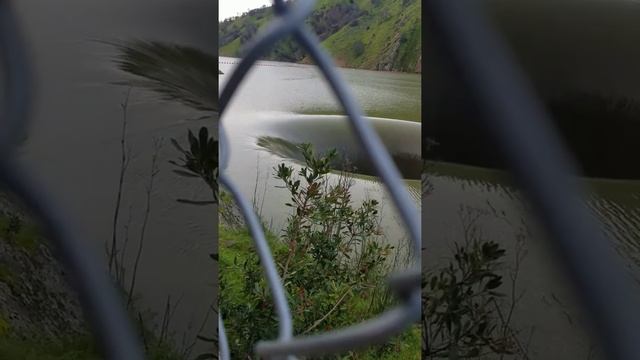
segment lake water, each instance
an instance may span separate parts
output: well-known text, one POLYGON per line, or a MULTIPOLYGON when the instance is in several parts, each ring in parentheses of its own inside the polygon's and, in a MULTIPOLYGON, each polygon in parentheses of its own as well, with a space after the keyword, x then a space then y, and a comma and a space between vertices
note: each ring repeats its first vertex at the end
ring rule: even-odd
MULTIPOLYGON (((382 224, 386 236, 395 243, 406 244, 406 234, 373 171, 367 156, 360 148, 336 100, 315 66, 265 61, 261 61, 253 69, 232 100, 221 120, 227 132, 230 143, 230 156, 227 170, 230 177, 240 188, 244 195, 255 201, 263 219, 277 233, 282 229, 289 210, 283 205, 289 200, 285 191, 275 187, 281 185, 273 176, 273 168, 280 163, 300 164, 300 155, 295 148, 295 144, 312 143, 318 152, 334 148, 354 167, 353 199, 357 202, 367 198, 382 199, 382 224)), ((419 208, 420 202, 421 141, 420 118, 421 75, 346 69, 340 69, 341 73, 350 86, 368 118, 395 159, 405 178, 406 186, 419 208)), ((219 66, 224 75, 220 75, 220 86, 224 84, 238 59, 219 57, 219 66)), ((331 175, 331 180, 339 175, 331 175)))
MULTIPOLYGON (((637 129, 632 130, 640 113, 630 110, 622 116, 612 111, 614 102, 625 99, 632 104, 640 97, 640 75, 636 64, 640 58, 636 44, 640 38, 639 28, 635 25, 640 15, 638 1, 563 0, 559 1, 487 0, 487 9, 513 52, 514 58, 527 74, 534 88, 547 105, 576 94, 596 96, 576 97, 579 101, 550 108, 556 121, 564 120, 562 130, 573 139, 582 165, 598 177, 577 179, 589 189, 587 205, 602 223, 601 229, 619 255, 633 283, 639 284, 640 274, 640 183, 634 174, 637 170, 637 129), (611 148, 617 151, 625 156, 612 156, 611 148)), ((429 126, 447 136, 448 162, 428 163, 427 172, 434 191, 423 199, 423 265, 425 270, 436 268, 450 260, 455 242, 462 243, 469 223, 475 223, 481 238, 498 241, 506 250, 505 267, 513 267, 517 241, 521 239, 526 255, 522 262, 516 288, 524 293, 514 314, 513 326, 521 332, 521 342, 528 346, 531 359, 598 359, 592 351, 595 341, 589 337, 584 316, 546 236, 530 213, 528 203, 503 171, 451 163, 455 161, 491 166, 496 164, 495 142, 478 142, 484 134, 469 125, 476 123, 464 113, 464 96, 454 74, 445 74, 446 63, 438 63, 438 52, 429 47, 425 64, 425 90, 435 106, 425 105, 425 118, 435 120, 423 126, 427 136, 432 135, 429 126), (478 161, 486 151, 488 155, 478 161)), ((504 292, 509 293, 511 287, 507 284, 504 292)))
MULTIPOLYGON (((90 39, 155 39, 190 44, 214 53, 216 36, 211 34, 215 2, 201 0, 177 1, 71 0, 53 2, 25 0, 16 3, 34 54, 38 91, 28 140, 20 150, 20 157, 76 222, 91 248, 100 255, 110 237, 119 166, 120 106, 124 89, 106 83, 122 79, 109 60, 114 52, 90 39)), ((517 287, 527 290, 513 319, 526 340, 531 329, 531 356, 545 359, 588 358, 592 344, 585 332, 579 308, 538 227, 530 217, 518 191, 497 171, 452 164, 438 164, 428 168, 434 191, 420 202, 420 184, 412 170, 420 148, 419 121, 421 117, 419 75, 343 69, 342 74, 405 172, 407 187, 422 210, 425 248, 422 261, 426 268, 439 264, 450 252, 453 242, 463 239, 463 223, 474 218, 485 236, 500 242, 511 254, 523 220, 532 233, 525 236, 526 255, 517 287)), ((283 192, 274 189, 273 166, 280 162, 296 163, 290 145, 296 142, 311 142, 322 149, 337 146, 360 166, 355 185, 356 199, 385 196, 350 134, 336 101, 314 66, 261 62, 251 73, 232 102, 224 119, 231 139, 231 159, 228 170, 245 195, 262 204, 262 216, 277 230, 284 219, 283 192)), ((179 155, 168 145, 160 153, 161 171, 154 189, 147 241, 138 280, 143 305, 161 313, 167 295, 182 299, 174 320, 174 330, 181 332, 197 326, 214 298, 217 281, 209 255, 216 247, 216 208, 183 206, 174 200, 180 197, 197 198, 207 190, 196 181, 175 176, 167 162, 179 155)), ((127 177, 122 221, 126 223, 131 205, 133 239, 138 237, 153 136, 185 138, 187 129, 196 129, 207 122, 190 120, 195 112, 181 106, 160 102, 146 92, 134 90, 131 97, 129 142, 135 155, 127 177)), ((593 190, 588 204, 603 221, 603 228, 634 278, 638 278, 640 259, 640 181, 583 179, 593 190)), ((584 82, 591 78, 583 75, 593 66, 572 66, 570 73, 556 61, 541 67, 555 85, 559 74, 567 84, 577 78, 584 82)), ((386 235, 402 242, 404 233, 390 205, 383 208, 386 235)), ((638 77, 633 73, 624 84, 606 82, 614 90, 634 92, 638 77)), ((234 65, 235 59, 220 58, 221 85, 234 65)), ((632 69, 636 61, 625 55, 613 56, 632 69)), ((605 57, 591 56, 587 45, 581 57, 600 63, 605 57)), ((603 80, 595 78, 594 83, 577 85, 601 90, 603 80)), ((568 62, 576 56, 574 51, 564 53, 568 62)), ((616 70, 625 73, 624 66, 614 66, 616 70)), ((574 37, 590 44, 583 35, 574 37)), ((603 43, 616 45, 607 38, 603 43)))
MULTIPOLYGON (((420 124, 412 121, 420 118, 420 75, 381 73, 358 70, 341 69, 344 78, 356 89, 354 93, 390 151, 397 159, 409 190, 415 200, 421 199, 424 253, 423 264, 425 271, 443 265, 450 257, 454 243, 463 243, 465 230, 475 226, 481 236, 498 242, 507 250, 504 267, 512 268, 519 238, 524 257, 521 262, 516 285, 517 294, 524 290, 513 317, 513 328, 519 330, 523 346, 529 343, 529 355, 533 358, 557 359, 572 358, 587 358, 595 350, 586 330, 587 326, 570 286, 547 244, 545 236, 529 213, 525 200, 503 171, 448 163, 427 163, 427 174, 434 191, 422 199, 420 182, 410 169, 421 169, 421 164, 412 162, 412 155, 420 155, 420 124), (402 110, 394 114, 391 109, 402 103, 402 110)), ((280 162, 295 164, 301 160, 292 145, 301 142, 311 142, 320 149, 338 148, 357 163, 362 157, 346 123, 335 100, 315 67, 264 61, 254 68, 234 98, 222 120, 230 139, 230 156, 228 171, 232 179, 249 199, 253 199, 263 219, 277 232, 288 214, 286 193, 274 187, 279 184, 273 177, 273 167, 280 162)), ((624 258, 632 278, 638 275, 640 215, 640 181, 582 179, 593 191, 589 200, 590 207, 603 221, 603 231, 613 240, 612 244, 624 258)), ((371 197, 385 198, 384 192, 364 163, 355 174, 355 200, 371 197)), ((405 233, 392 208, 385 202, 383 226, 389 238, 406 242, 405 233)), ((236 59, 220 58, 221 86, 233 69, 236 59)), ((512 286, 506 283, 504 291, 508 292, 512 286)))
MULTIPOLYGON (((121 104, 126 89, 108 84, 123 79, 125 75, 115 70, 111 59, 115 54, 113 49, 92 40, 158 40, 195 46, 215 55, 217 37, 215 30, 217 3, 206 0, 189 0, 185 1, 157 0, 130 1, 126 0, 66 0, 53 2, 33 0, 14 2, 30 45, 36 78, 36 95, 28 139, 20 150, 20 156, 61 207, 75 222, 79 232, 96 255, 104 254, 105 242, 111 238, 111 224, 117 189, 120 155, 121 104)), ((196 115, 192 110, 178 105, 159 101, 149 92, 133 89, 130 100, 128 141, 134 156, 125 179, 125 187, 119 233, 124 236, 123 225, 127 223, 131 209, 130 243, 137 244, 144 211, 145 194, 144 187, 148 179, 153 137, 165 137, 165 145, 160 153, 160 170, 152 195, 152 207, 137 282, 141 310, 149 309, 161 315, 167 296, 171 296, 172 302, 181 301, 172 320, 173 328, 181 341, 184 330, 193 336, 209 307, 215 300, 217 285, 213 262, 208 256, 217 247, 216 232, 217 210, 213 207, 190 207, 175 202, 178 197, 196 197, 210 193, 196 181, 182 178, 172 173, 168 160, 180 157, 168 142, 170 136, 186 142, 187 128, 196 130, 207 122, 186 120, 196 115)), ((204 333, 211 334, 217 326, 216 318, 211 318, 204 333)))
MULTIPOLYGON (((427 249, 423 255, 423 268, 432 269, 444 264, 451 256, 454 242, 463 243, 465 227, 474 222, 482 238, 498 241, 507 251, 505 267, 513 269, 517 240, 521 236, 523 249, 527 253, 521 263, 516 290, 524 294, 514 314, 513 325, 522 332, 522 342, 527 343, 531 334, 529 354, 533 358, 557 359, 572 358, 587 358, 591 353, 593 344, 586 332, 588 326, 570 286, 544 233, 531 215, 526 201, 520 192, 511 182, 506 172, 450 163, 429 163, 427 169, 434 191, 423 199, 423 241, 427 249)), ((640 285, 640 181, 593 179, 581 179, 590 190, 588 204, 593 213, 602 221, 602 231, 611 241, 611 245, 620 255, 631 279, 640 285)), ((507 284, 505 290, 507 294, 511 287, 507 284)))

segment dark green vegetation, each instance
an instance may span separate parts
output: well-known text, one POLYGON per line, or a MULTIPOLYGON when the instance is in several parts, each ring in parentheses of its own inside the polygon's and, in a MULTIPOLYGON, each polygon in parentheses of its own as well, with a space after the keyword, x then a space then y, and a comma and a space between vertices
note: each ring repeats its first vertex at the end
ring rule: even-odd
MULTIPOLYGON (((309 145, 302 145, 300 149, 306 162, 298 172, 283 163, 273 170, 290 195, 290 201, 284 205, 293 209, 280 235, 267 234, 282 279, 287 291, 294 322, 294 334, 307 335, 353 325, 378 314, 393 304, 394 300, 386 287, 385 279, 395 265, 403 265, 399 250, 383 241, 379 221, 377 200, 368 200, 356 207, 351 204, 350 179, 342 176, 338 182, 328 182, 329 165, 337 154, 334 150, 317 156, 309 145)), ((272 300, 250 237, 243 227, 232 228, 223 224, 220 231, 220 305, 234 359, 252 357, 252 346, 259 340, 276 338, 277 334, 277 321, 272 300)), ((420 332, 417 326, 390 342, 363 353, 348 354, 348 359, 418 359, 420 355, 420 332)))
POLYGON ((467 247, 456 245, 454 259, 448 267, 424 279, 424 309, 425 337, 429 340, 425 356, 457 358, 477 357, 488 351, 498 354, 513 354, 512 344, 501 336, 501 328, 497 323, 498 317, 495 313, 494 304, 502 294, 497 291, 502 284, 502 276, 498 274, 499 261, 506 252, 495 243, 489 242, 480 243, 476 242, 467 247))
POLYGON ((125 82, 123 84, 149 89, 159 94, 163 100, 179 102, 194 109, 206 112, 212 112, 217 111, 217 98, 211 94, 217 94, 218 75, 216 58, 212 55, 191 47, 159 42, 132 41, 120 43, 110 43, 117 48, 119 53, 115 61, 119 69, 136 77, 125 82))
MULTIPOLYGON (((317 33, 324 46, 340 66, 377 70, 412 72, 421 72, 421 3, 417 0, 322 0, 317 2, 316 9, 306 22, 317 33)), ((221 56, 240 57, 247 41, 273 18, 273 11, 270 6, 250 11, 239 17, 225 20, 219 24, 219 43, 221 56)), ((293 62, 303 62, 308 61, 304 52, 290 37, 276 45, 265 58, 271 60, 293 62)))
POLYGON ((97 360, 101 359, 94 345, 90 340, 84 339, 72 341, 57 341, 35 342, 31 340, 19 339, 0 337, 0 359, 42 360, 97 360))
MULTIPOLYGON (((0 359, 86 360, 101 359, 101 355, 84 319, 75 295, 68 286, 64 271, 53 256, 47 240, 33 221, 0 192, 0 359)), ((121 52, 118 63, 121 69, 136 76, 126 84, 148 88, 161 95, 162 99, 178 101, 202 112, 209 117, 214 117, 217 103, 215 96, 217 81, 214 58, 191 48, 157 43, 135 42, 116 45, 121 52)), ((189 348, 177 349, 174 334, 169 331, 169 324, 173 309, 169 297, 166 310, 161 319, 143 308, 133 297, 134 285, 128 286, 123 283, 125 266, 123 258, 115 257, 121 261, 115 263, 115 276, 128 309, 142 339, 147 357, 154 360, 173 360, 192 359, 189 348)), ((173 143, 183 157, 174 163, 180 175, 203 178, 215 193, 218 187, 215 179, 217 164, 217 143, 204 127, 197 136, 188 131, 188 148, 184 148, 174 139, 173 143)), ((122 107, 125 113, 123 131, 123 147, 126 143, 126 100, 122 107)), ((153 156, 150 180, 156 175, 156 152, 153 156)), ((199 341, 208 341, 205 337, 200 336, 199 341)), ((133 272, 135 278, 137 260, 133 272)))
MULTIPOLYGON (((51 254, 46 241, 33 223, 0 202, 0 359, 43 359, 47 360, 100 359, 100 354, 83 318, 76 298, 66 285, 66 277, 51 254)), ((133 76, 121 84, 149 89, 158 94, 161 100, 179 102, 202 113, 202 118, 215 118, 217 107, 217 77, 215 57, 191 47, 157 42, 134 41, 130 42, 111 43, 118 51, 116 62, 120 69, 133 76)), ((114 272, 131 316, 137 325, 148 358, 158 360, 191 359, 190 349, 177 349, 176 342, 168 328, 173 309, 168 299, 167 311, 161 319, 143 309, 133 297, 134 283, 130 288, 123 283, 125 262, 115 262, 114 272), (152 325, 162 322, 161 327, 152 325)), ((215 180, 217 164, 217 143, 203 127, 197 137, 188 131, 188 147, 184 150, 177 140, 172 143, 183 157, 174 163, 180 175, 202 177, 215 192, 217 185, 215 180)), ((126 132, 126 101, 123 106, 125 115, 122 138, 124 147, 126 132)), ((152 174, 149 189, 153 186, 152 180, 155 175, 156 153, 153 157, 152 174)), ((123 169, 129 162, 123 156, 123 169)), ((212 358, 213 352, 199 358, 212 358)), ((133 271, 134 277, 137 270, 137 259, 133 271)), ((150 211, 148 202, 146 212, 150 211)))
MULTIPOLYGON (((561 137, 576 157, 585 175, 592 177, 628 179, 640 179, 640 167, 628 165, 635 163, 640 149, 638 138, 640 134, 640 103, 630 99, 612 97, 608 98, 597 94, 575 94, 548 100, 547 105, 561 137)), ((465 111, 468 107, 458 103, 444 106, 437 111, 437 116, 433 122, 423 124, 425 133, 429 139, 437 141, 438 145, 426 157, 431 160, 445 161, 483 167, 504 168, 504 160, 500 151, 492 141, 488 140, 488 134, 485 128, 479 127, 479 119, 470 119, 465 111)))
MULTIPOLYGON (((0 194, 0 359, 86 360, 101 359, 100 353, 84 319, 77 297, 68 285, 64 271, 53 256, 48 242, 34 222, 0 194)), ((140 336, 145 339, 145 350, 150 359, 159 360, 177 360, 186 358, 168 346, 166 338, 156 332, 146 328, 146 321, 151 319, 150 315, 138 313, 140 336)))
MULTIPOLYGON (((212 95, 217 92, 217 82, 220 71, 216 72, 215 57, 192 47, 156 42, 133 41, 113 44, 119 51, 116 61, 118 68, 133 77, 122 84, 141 87, 160 95, 161 100, 178 102, 204 114, 198 120, 210 119, 216 122, 218 117, 217 97, 212 95)), ((218 203, 218 147, 217 132, 210 133, 207 127, 201 126, 196 137, 191 130, 187 131, 188 144, 184 145, 174 137, 170 141, 182 158, 168 161, 177 168, 172 171, 179 176, 199 179, 205 182, 211 191, 212 199, 175 199, 179 202, 192 205, 209 205, 218 203)), ((138 313, 148 354, 166 359, 187 359, 196 341, 209 342, 207 351, 197 355, 197 359, 208 359, 217 358, 217 336, 209 337, 198 334, 195 341, 180 351, 176 350, 174 335, 169 333, 169 324, 173 310, 169 296, 160 329, 148 330, 138 313), (150 340, 157 343, 156 348, 147 347, 150 340)), ((155 138, 150 179, 147 189, 147 205, 143 226, 144 230, 150 209, 150 200, 154 177, 158 171, 156 163, 160 142, 155 138)), ((121 168, 121 180, 128 162, 124 147, 126 143, 126 104, 123 108, 125 113, 122 136, 123 152, 121 168)), ((138 251, 138 256, 133 267, 133 276, 135 280, 138 262, 143 249, 142 241, 145 235, 143 230, 138 251)), ((128 306, 131 301, 134 288, 133 280, 128 293, 128 306)), ((118 215, 120 205, 116 205, 115 220, 118 215)), ((118 250, 114 243, 111 251, 116 254, 118 250)), ((217 254, 210 254, 212 259, 217 260, 217 254)), ((207 322, 208 314, 203 321, 207 322)), ((122 282, 124 275, 118 280, 122 282)), ((212 310, 217 311, 213 305, 212 310)))
MULTIPOLYGON (((118 83, 143 88, 158 94, 162 100, 179 102, 195 110, 203 112, 202 119, 210 118, 217 122, 218 106, 218 99, 211 94, 217 94, 218 75, 216 57, 191 47, 159 42, 132 41, 112 44, 119 52, 115 60, 117 68, 134 77, 118 83)), ((217 132, 210 133, 206 127, 200 127, 197 138, 190 129, 187 134, 188 148, 184 149, 176 139, 171 139, 171 143, 183 157, 177 162, 171 160, 172 164, 178 167, 174 172, 182 176, 200 178, 211 188, 214 198, 213 202, 217 202, 217 183, 218 149, 217 132)), ((212 201, 195 201, 179 199, 180 202, 196 204, 208 204, 212 201)))
POLYGON ((508 355, 520 359, 529 359, 528 344, 522 341, 523 333, 522 329, 515 329, 511 320, 518 309, 518 304, 525 291, 518 289, 518 278, 522 262, 526 256, 524 245, 526 227, 521 228, 515 239, 517 245, 513 251, 513 261, 508 261, 507 251, 494 241, 487 239, 479 228, 477 222, 481 217, 488 216, 495 219, 501 217, 495 213, 469 208, 461 208, 459 213, 463 231, 463 241, 454 243, 452 255, 423 272, 422 320, 423 336, 423 357, 428 359, 437 358, 446 358, 451 359, 496 357, 503 358, 508 355))
MULTIPOLYGON (((87 337, 69 339, 36 341, 32 339, 19 339, 8 337, 0 337, 0 359, 41 360, 99 360, 103 359, 93 340, 87 337)), ((172 353, 170 349, 164 345, 160 346, 153 344, 147 349, 148 360, 182 360, 183 358, 178 355, 172 353)))
MULTIPOLYGON (((269 152, 302 164, 306 163, 304 157, 300 152, 297 144, 279 137, 269 136, 262 136, 257 139, 257 145, 269 152)), ((360 152, 355 152, 348 158, 344 155, 340 158, 335 158, 331 161, 330 166, 333 171, 348 171, 357 174, 372 176, 376 176, 376 171, 371 161, 366 153, 360 152)), ((416 154, 391 152, 391 156, 404 179, 419 179, 421 175, 421 164, 422 160, 416 154)))
MULTIPOLYGON (((33 344, 41 341, 46 342, 52 339, 73 338, 86 334, 86 329, 77 300, 67 284, 64 272, 53 257, 46 240, 41 234, 37 225, 21 212, 4 194, 0 193, 0 339, 6 339, 0 346, 12 341, 29 341, 33 344)), ((0 348, 0 354, 5 350, 0 348)))
POLYGON ((39 231, 36 225, 30 222, 25 223, 25 222, 21 216, 15 213, 8 212, 5 214, 0 213, 0 235, 8 242, 24 250, 28 253, 34 252, 41 242, 39 231))
MULTIPOLYGON (((640 13, 640 4, 632 1, 599 1, 595 0, 529 1, 519 0, 507 1, 487 0, 489 13, 513 50, 514 56, 528 76, 550 114, 563 139, 575 155, 584 173, 592 177, 640 179, 640 167, 634 165, 640 152, 640 105, 637 98, 640 88, 640 72, 637 67, 640 56, 637 45, 640 40, 640 29, 636 26, 640 13)), ((477 109, 469 107, 467 99, 456 76, 439 56, 439 49, 428 45, 426 67, 429 82, 425 82, 426 92, 430 94, 425 105, 426 117, 433 120, 423 123, 423 134, 440 144, 430 155, 429 159, 486 167, 503 167, 500 151, 492 141, 486 140, 486 134, 477 117, 477 109)), ((429 38, 425 44, 434 44, 429 38)))
MULTIPOLYGON (((197 138, 189 129, 188 134, 189 147, 185 150, 176 139, 171 139, 172 144, 184 157, 178 161, 169 161, 180 169, 174 169, 174 173, 181 176, 202 179, 212 191, 213 201, 204 201, 204 204, 213 203, 217 203, 218 197, 218 187, 217 183, 218 169, 218 142, 214 137, 209 135, 207 127, 201 127, 197 138)), ((181 202, 195 204, 203 204, 203 202, 183 199, 177 199, 181 202)))

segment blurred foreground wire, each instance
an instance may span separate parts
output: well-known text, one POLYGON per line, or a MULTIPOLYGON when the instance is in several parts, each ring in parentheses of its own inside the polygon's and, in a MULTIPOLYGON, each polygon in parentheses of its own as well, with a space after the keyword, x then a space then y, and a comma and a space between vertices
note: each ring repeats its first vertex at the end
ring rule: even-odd
POLYGON ((598 337, 610 359, 640 359, 640 319, 638 309, 640 299, 617 255, 600 229, 598 222, 585 206, 585 191, 575 177, 577 173, 574 162, 560 140, 543 106, 534 95, 527 80, 516 66, 509 52, 481 12, 481 2, 466 0, 425 0, 424 5, 430 31, 444 52, 444 57, 467 91, 480 114, 469 114, 479 120, 501 152, 552 239, 552 243, 574 286, 579 298, 590 316, 598 337))
POLYGON ((86 247, 85 242, 75 233, 73 224, 63 215, 64 211, 49 200, 41 185, 36 182, 34 177, 29 175, 15 159, 14 152, 15 145, 24 139, 30 105, 31 85, 29 62, 26 49, 12 9, 7 0, 0 0, 0 60, 2 67, 5 92, 4 113, 0 115, 0 186, 6 191, 20 200, 29 211, 43 226, 48 238, 52 241, 55 254, 67 271, 70 283, 79 296, 82 307, 104 356, 108 359, 128 359, 135 360, 143 358, 142 347, 125 310, 121 298, 106 270, 106 266, 86 247))
MULTIPOLYGON (((409 232, 414 259, 411 270, 390 278, 390 285, 397 295, 400 305, 375 318, 347 328, 311 336, 293 337, 291 312, 286 300, 286 291, 282 283, 259 221, 250 204, 226 175, 225 170, 229 158, 227 138, 222 120, 219 128, 221 148, 221 184, 227 188, 238 204, 252 235, 275 305, 279 321, 279 336, 277 340, 257 343, 255 350, 257 356, 269 358, 281 358, 296 355, 318 355, 338 353, 383 343, 405 330, 420 318, 421 302, 420 263, 421 235, 418 209, 413 202, 391 157, 378 136, 364 118, 363 114, 337 70, 332 60, 321 47, 318 39, 303 22, 314 8, 315 0, 301 0, 289 5, 280 0, 273 2, 277 15, 274 21, 250 43, 243 58, 231 74, 220 95, 221 118, 233 95, 249 70, 270 47, 286 36, 293 35, 316 63, 344 109, 357 139, 369 154, 377 172, 389 193, 409 232)), ((220 320, 220 333, 224 333, 223 321, 220 320)), ((228 349, 227 344, 221 344, 221 349, 228 349)), ((226 359, 225 354, 221 351, 221 358, 226 359)))

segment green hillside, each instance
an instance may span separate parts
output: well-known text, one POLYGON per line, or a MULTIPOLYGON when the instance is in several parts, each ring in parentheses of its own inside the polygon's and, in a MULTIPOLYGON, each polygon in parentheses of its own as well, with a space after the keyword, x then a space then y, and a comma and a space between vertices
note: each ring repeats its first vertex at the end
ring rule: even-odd
MULTIPOLYGON (((416 0, 319 0, 315 10, 307 21, 340 66, 376 70, 412 72, 421 72, 421 2, 416 0)), ((270 6, 252 10, 238 17, 225 20, 219 24, 219 33, 220 55, 238 57, 242 55, 243 46, 255 33, 272 19, 273 11, 270 6)), ((280 41, 264 58, 270 60, 296 62, 309 62, 303 50, 291 38, 280 41)))

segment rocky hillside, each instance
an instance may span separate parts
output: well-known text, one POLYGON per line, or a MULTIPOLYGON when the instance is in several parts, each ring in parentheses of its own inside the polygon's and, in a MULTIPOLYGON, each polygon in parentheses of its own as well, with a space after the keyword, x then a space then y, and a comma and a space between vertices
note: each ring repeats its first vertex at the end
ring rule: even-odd
MULTIPOLYGON (((385 71, 421 72, 421 2, 417 0, 322 0, 317 2, 316 9, 307 21, 340 66, 385 71)), ((219 24, 219 33, 220 55, 237 57, 242 55, 243 45, 262 27, 272 19, 273 11, 270 6, 252 10, 238 17, 225 20, 219 24)), ((303 50, 291 38, 282 41, 264 57, 269 60, 296 62, 309 62, 303 50)))
POLYGON ((63 270, 52 255, 46 240, 41 237, 36 227, 17 207, 10 203, 4 195, 0 193, 0 338, 10 337, 28 339, 57 339, 82 335, 87 333, 78 300, 69 287, 63 270))

